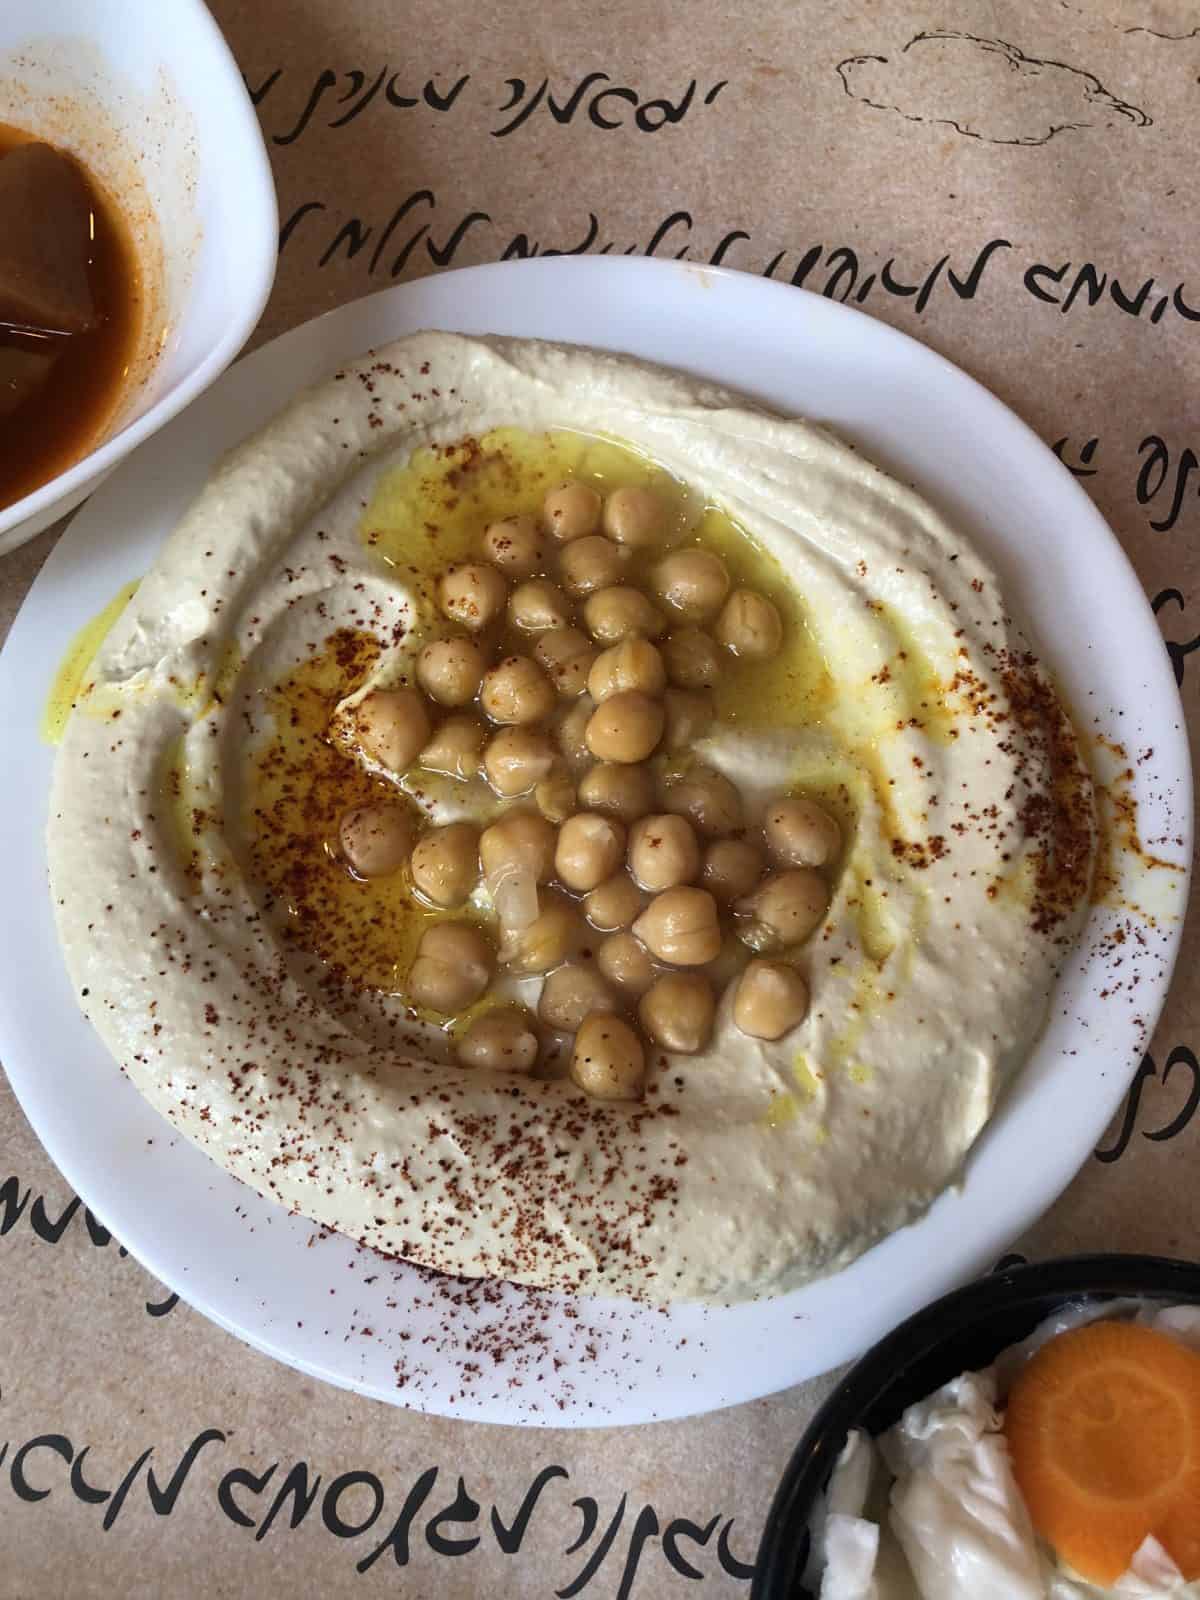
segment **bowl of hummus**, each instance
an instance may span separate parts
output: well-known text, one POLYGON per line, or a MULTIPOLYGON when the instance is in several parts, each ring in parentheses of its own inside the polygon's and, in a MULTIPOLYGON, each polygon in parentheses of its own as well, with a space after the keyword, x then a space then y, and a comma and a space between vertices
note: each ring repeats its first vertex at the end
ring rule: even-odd
POLYGON ((558 345, 431 333, 409 337, 335 373, 224 463, 173 535, 85 674, 57 756, 47 844, 60 939, 86 1014, 137 1086, 176 1127, 258 1191, 382 1252, 442 1270, 588 1293, 722 1301, 774 1294, 841 1265, 917 1212, 951 1180, 1041 1028, 1053 982, 1086 914, 1096 855, 1095 795, 1075 728, 1009 611, 996 575, 927 504, 823 430, 633 361, 558 345))
MULTIPOLYGON (((841 308, 739 277, 642 263, 558 262, 448 274, 338 311, 258 352, 92 508, 122 535, 86 578, 93 617, 53 695, 45 825, 53 922, 10 953, 8 995, 45 939, 61 948, 62 1047, 88 1063, 71 1090, 23 1044, 22 1006, 2 1001, 7 1057, 23 1103, 74 1183, 155 1271, 187 1281, 210 1315, 306 1368, 396 1400, 500 1418, 512 1407, 432 1357, 418 1375, 386 1346, 399 1305, 427 1346, 428 1282, 469 1285, 479 1316, 546 1323, 545 1420, 665 1415, 748 1397, 832 1364, 1006 1243, 1062 1186, 1117 1104, 1170 969, 1186 872, 1186 761, 1170 728, 1170 673, 1148 622, 1134 720, 1155 770, 1122 759, 1088 693, 1121 707, 1129 668, 1093 654, 1082 615, 1056 627, 1045 598, 1081 551, 1129 606, 1138 595, 1117 548, 1068 476, 998 403, 911 342, 841 308), (315 1280, 342 1259, 382 1263, 403 1287, 362 1290, 380 1351, 357 1345, 352 1373, 315 1280), (1113 950, 1147 969, 1137 998, 1101 999, 1099 966, 1113 950), (199 1193, 219 1197, 198 1254, 167 1218, 199 1193), (617 277, 664 319, 607 325, 617 277), (911 422, 925 403, 965 419, 956 445, 911 422), (809 363, 772 356, 778 316, 793 317, 809 363), (612 1325, 562 1355, 584 1306, 612 1325), (273 1287, 241 1304, 248 1250, 273 1287), (1130 819, 1179 846, 1152 863, 1130 819), (710 328, 705 374, 687 370, 699 328, 710 328), (1064 534, 1044 552, 1031 533, 1051 515, 1064 534), (1003 542, 971 510, 982 503, 1010 531, 1003 542), (1105 1059, 1079 1048, 1105 1020, 1105 1059)), ((47 569, 9 648, 8 663, 53 675, 36 609, 75 584, 70 546, 47 569)))

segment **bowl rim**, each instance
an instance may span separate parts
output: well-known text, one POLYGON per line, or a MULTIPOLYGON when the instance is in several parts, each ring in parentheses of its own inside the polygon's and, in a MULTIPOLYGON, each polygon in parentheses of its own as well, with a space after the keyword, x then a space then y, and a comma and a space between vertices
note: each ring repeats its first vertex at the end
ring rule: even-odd
POLYGON ((1053 1293, 1065 1302, 1077 1298, 1115 1299, 1139 1295, 1154 1299, 1200 1302, 1200 1261, 1138 1253, 1091 1252, 1002 1266, 932 1302, 901 1323, 864 1354, 841 1379, 813 1417, 790 1456, 768 1510, 754 1565, 750 1600, 797 1600, 805 1592, 798 1588, 801 1541, 815 1497, 823 1489, 857 1418, 879 1400, 901 1373, 971 1326, 984 1323, 992 1312, 1011 1311, 1053 1293))
POLYGON ((238 147, 244 183, 253 191, 253 202, 244 209, 242 237, 249 263, 242 280, 250 289, 239 310, 225 324, 219 338, 191 373, 174 385, 141 415, 30 493, 0 509, 0 552, 23 543, 6 538, 62 500, 88 493, 94 483, 147 438, 180 413, 228 367, 257 324, 272 289, 278 260, 278 203, 269 157, 256 113, 232 50, 204 0, 172 0, 172 27, 188 27, 205 36, 206 47, 229 78, 228 95, 221 106, 230 145, 238 147), (179 15, 184 9, 191 13, 186 22, 179 15))

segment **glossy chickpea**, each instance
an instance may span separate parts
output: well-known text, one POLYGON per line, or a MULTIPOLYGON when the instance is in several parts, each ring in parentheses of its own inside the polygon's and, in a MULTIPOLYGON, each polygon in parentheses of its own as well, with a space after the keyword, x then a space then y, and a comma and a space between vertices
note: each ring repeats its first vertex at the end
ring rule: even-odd
POLYGON ((634 636, 606 649, 596 657, 588 675, 588 691, 597 705, 616 694, 636 691, 652 696, 660 694, 666 685, 666 672, 661 655, 654 643, 634 636))
POLYGON ((616 1001, 610 986, 594 966, 583 963, 567 963, 548 973, 543 985, 538 1007, 538 1019, 546 1026, 562 1032, 575 1033, 588 1014, 615 1011, 616 1001))
POLYGON ((808 987, 801 975, 791 966, 780 962, 756 959, 749 963, 738 981, 734 994, 732 1013, 735 1024, 743 1033, 755 1038, 772 1041, 780 1038, 804 1020, 809 1006, 808 987))
POLYGON ((662 703, 638 690, 613 694, 595 709, 586 727, 585 738, 588 750, 598 761, 628 764, 641 762, 653 753, 662 738, 665 716, 662 703))
POLYGON ((466 822, 455 822, 429 830, 412 850, 411 871, 414 886, 425 899, 439 908, 456 908, 466 901, 479 880, 479 831, 474 825, 466 822))
POLYGON ((419 692, 410 688, 371 691, 357 706, 353 714, 357 742, 367 756, 392 773, 401 775, 413 764, 430 738, 431 724, 426 702, 419 692))
POLYGON ((520 515, 489 524, 483 538, 484 556, 509 577, 518 580, 531 576, 545 566, 547 558, 546 542, 533 516, 520 515))
POLYGON ((702 630, 694 627, 684 627, 673 631, 664 641, 661 648, 668 679, 676 687, 687 690, 696 690, 710 687, 717 681, 720 670, 720 656, 714 640, 702 630))
POLYGON ((527 1073, 535 1066, 540 1048, 538 1033, 528 1013, 517 1007, 503 1007, 489 1011, 472 1022, 458 1041, 457 1056, 462 1066, 499 1071, 527 1073))
POLYGON ((687 772, 666 786, 663 793, 663 807, 670 813, 687 817, 699 833, 707 838, 724 836, 737 830, 743 825, 743 808, 740 794, 736 786, 724 775, 700 763, 694 763, 687 772))
POLYGON ((555 873, 562 884, 579 893, 588 892, 613 875, 621 863, 624 854, 626 837, 624 825, 612 817, 586 810, 571 817, 560 827, 555 854, 555 873))
POLYGON ((588 485, 577 482, 568 482, 549 491, 542 502, 542 525, 558 542, 567 543, 595 533, 600 522, 601 496, 588 485))
POLYGON ((544 720, 554 708, 556 701, 554 688, 538 664, 526 656, 510 656, 501 661, 484 675, 480 692, 480 706, 493 722, 511 725, 528 725, 544 720))
POLYGON ((423 935, 408 977, 407 992, 411 1002, 440 1014, 449 1015, 462 1010, 474 1003, 487 989, 492 977, 493 955, 487 941, 477 929, 466 923, 447 921, 434 924, 423 935))
POLYGON ((578 809, 576 786, 569 772, 556 759, 556 763, 542 780, 534 786, 534 802, 541 815, 553 824, 561 824, 578 809))
POLYGON ((597 591, 587 597, 583 606, 584 625, 591 637, 604 645, 615 644, 626 638, 637 636, 655 639, 664 631, 664 620, 641 589, 627 586, 616 586, 597 591))
POLYGON ((659 970, 647 949, 631 931, 615 931, 602 941, 596 953, 597 966, 612 985, 628 997, 635 998, 645 993, 655 981, 659 970))
POLYGON ((633 825, 629 835, 628 864, 634 879, 645 890, 656 893, 691 882, 700 871, 701 861, 700 849, 694 830, 686 818, 674 815, 653 815, 644 817, 633 825))
POLYGON ((715 715, 711 693, 707 691, 689 691, 668 687, 663 696, 664 715, 665 719, 663 745, 669 751, 689 750, 709 730, 715 715))
POLYGON ((588 675, 597 653, 595 646, 581 631, 572 627, 564 627, 547 631, 539 635, 534 645, 534 656, 550 680, 560 698, 572 698, 582 693, 586 687, 588 675))
POLYGON ((570 604, 560 588, 549 579, 533 578, 520 583, 509 598, 507 612, 510 623, 521 632, 535 634, 564 629, 569 625, 571 618, 570 604))
POLYGON ((602 932, 611 932, 630 927, 642 909, 643 898, 637 887, 625 873, 618 873, 605 880, 585 895, 583 905, 585 915, 592 926, 602 932))
POLYGON ((505 726, 492 736, 483 753, 482 763, 485 776, 494 792, 504 798, 512 798, 529 792, 547 776, 556 761, 556 750, 548 734, 540 730, 524 726, 505 726))
POLYGON ((591 761, 591 755, 586 742, 586 731, 594 710, 594 705, 589 696, 584 695, 558 720, 555 732, 559 748, 570 768, 577 769, 591 761))
POLYGON ((654 777, 649 767, 639 763, 601 762, 589 768, 579 782, 579 796, 584 808, 617 817, 628 824, 647 814, 654 802, 654 777))
POLYGON ((338 835, 340 851, 356 876, 366 879, 387 876, 399 870, 410 855, 416 830, 415 822, 406 805, 396 801, 382 800, 357 806, 347 811, 341 818, 338 835))
POLYGON ((551 823, 535 812, 523 809, 514 809, 506 812, 482 832, 479 841, 479 853, 484 875, 490 882, 506 871, 519 870, 531 875, 535 884, 547 883, 552 874, 557 831, 551 823))
POLYGON ((827 865, 837 857, 841 846, 840 828, 834 818, 815 802, 804 797, 792 796, 775 802, 768 808, 764 818, 764 830, 769 851, 777 861, 793 866, 819 867, 827 865))
POLYGON ((477 776, 481 765, 481 755, 487 731, 477 718, 465 715, 448 718, 433 734, 420 754, 418 764, 425 770, 464 780, 477 776))
POLYGON ((769 876, 752 894, 737 902, 734 908, 739 915, 738 936, 758 953, 771 953, 802 942, 810 935, 823 919, 829 903, 829 887, 818 872, 810 868, 796 868, 769 876))
POLYGON ((571 596, 581 598, 603 588, 619 584, 628 560, 627 554, 621 547, 602 535, 590 535, 573 541, 565 546, 560 557, 559 568, 563 588, 571 596))
POLYGON ((470 702, 478 691, 486 665, 484 653, 474 640, 462 636, 431 641, 423 647, 417 659, 416 674, 419 685, 431 699, 446 707, 460 707, 470 702))
POLYGON ((643 1045, 635 1030, 620 1018, 602 1011, 586 1017, 577 1031, 570 1069, 571 1078, 589 1097, 608 1100, 636 1100, 642 1098, 644 1090, 645 1060, 643 1045))
POLYGON ((727 905, 750 894, 762 875, 765 863, 763 853, 757 845, 745 839, 721 838, 711 842, 705 850, 700 883, 712 893, 719 903, 727 905))
POLYGON ((778 610, 768 598, 752 590, 740 589, 730 595, 722 609, 715 627, 716 636, 720 644, 737 657, 752 660, 766 660, 775 656, 781 647, 783 639, 783 624, 778 610))
POLYGON ((438 586, 439 607, 446 617, 473 632, 481 631, 501 615, 508 596, 508 586, 503 576, 494 566, 480 563, 468 563, 451 569, 441 579, 438 586))
POLYGON ((503 960, 513 975, 528 976, 547 973, 569 959, 581 949, 587 938, 587 928, 576 906, 564 897, 543 891, 538 916, 528 925, 507 931, 501 954, 503 960))
POLYGON ((667 606, 694 623, 702 623, 714 617, 721 608, 729 592, 730 584, 729 574, 722 559, 710 551, 697 548, 687 548, 671 552, 660 562, 654 573, 655 590, 667 606))
POLYGON ((712 986, 704 976, 688 972, 667 972, 658 977, 641 998, 638 1007, 638 1019, 648 1038, 664 1049, 679 1054, 694 1054, 706 1047, 711 1039, 716 1008, 712 986))
POLYGON ((652 953, 661 960, 677 966, 699 966, 715 959, 721 948, 721 933, 716 903, 705 889, 680 886, 658 894, 633 925, 633 932, 652 953))
POLYGON ((603 514, 603 527, 608 536, 619 544, 632 548, 642 548, 660 542, 663 537, 667 520, 667 508, 662 496, 653 489, 637 486, 627 486, 614 491, 605 502, 603 514))

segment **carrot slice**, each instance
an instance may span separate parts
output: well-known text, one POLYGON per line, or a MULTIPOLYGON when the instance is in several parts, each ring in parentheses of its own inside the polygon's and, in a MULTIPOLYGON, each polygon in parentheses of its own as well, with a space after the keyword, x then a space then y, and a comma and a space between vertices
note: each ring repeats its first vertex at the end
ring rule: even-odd
POLYGON ((1010 1392, 1004 1426, 1016 1478, 1036 1530, 1078 1574, 1093 1582, 1111 1586, 1128 1568, 1134 1552, 1149 1534, 1159 1539, 1188 1579, 1200 1578, 1200 1356, 1165 1335, 1137 1325, 1113 1321, 1095 1323, 1052 1338, 1027 1365, 1010 1392))

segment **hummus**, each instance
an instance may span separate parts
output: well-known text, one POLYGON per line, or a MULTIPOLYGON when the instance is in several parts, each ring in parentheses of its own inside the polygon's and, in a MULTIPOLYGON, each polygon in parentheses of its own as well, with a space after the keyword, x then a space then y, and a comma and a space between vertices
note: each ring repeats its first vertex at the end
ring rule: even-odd
MULTIPOLYGON (((224 462, 172 536, 93 662, 60 746, 51 807, 49 861, 60 939, 82 1007, 134 1084, 175 1127, 257 1191, 371 1247, 453 1273, 652 1298, 740 1299, 779 1291, 842 1265, 925 1207, 953 1178, 1041 1030, 1053 981, 1083 918, 1095 854, 1092 792, 1070 723, 1008 614, 994 574, 928 504, 819 427, 770 414, 703 382, 582 348, 424 333, 363 358, 311 391, 224 462), (480 483, 511 510, 528 509, 562 467, 666 486, 680 527, 759 565, 785 620, 784 655, 725 699, 696 753, 738 785, 751 823, 780 792, 802 786, 837 814, 846 838, 825 920, 800 954, 812 1001, 805 1022, 774 1043, 745 1036, 724 993, 710 1044, 695 1056, 652 1054, 642 1103, 592 1102, 564 1075, 521 1077, 459 1065, 445 1029, 406 1004, 407 923, 350 903, 361 884, 316 891, 302 833, 340 758, 324 735, 331 709, 405 675, 429 630, 425 582, 482 531, 480 483)), ((464 814, 464 785, 434 780, 407 791, 437 821, 464 814)))

